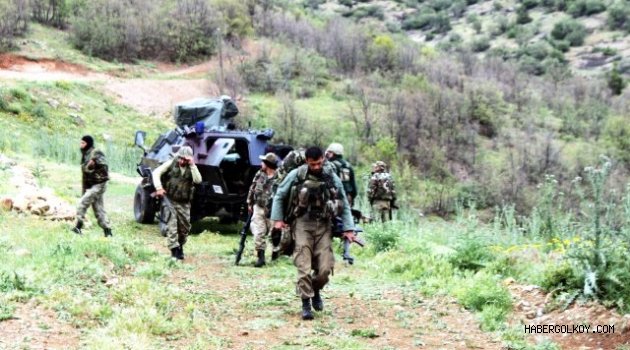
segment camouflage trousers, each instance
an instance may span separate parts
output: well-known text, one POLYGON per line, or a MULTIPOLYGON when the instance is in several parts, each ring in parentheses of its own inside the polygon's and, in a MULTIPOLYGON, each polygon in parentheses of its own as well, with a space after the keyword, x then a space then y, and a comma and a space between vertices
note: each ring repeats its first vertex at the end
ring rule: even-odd
POLYGON ((190 218, 190 211, 191 205, 189 202, 185 203, 180 202, 170 201, 171 205, 169 206, 165 206, 165 211, 167 218, 162 218, 168 220, 165 224, 167 243, 168 248, 171 249, 176 248, 185 244, 191 227, 190 218))
POLYGON ((390 216, 391 204, 389 200, 374 200, 372 204, 372 216, 375 220, 378 219, 382 222, 390 221, 390 216))
POLYGON ((271 220, 267 218, 266 213, 266 209, 258 205, 254 205, 253 210, 251 223, 250 228, 252 233, 254 237, 255 245, 255 250, 265 250, 266 246, 266 240, 272 227, 271 220))
POLYGON ((85 221, 86 212, 91 205, 93 209, 99 226, 104 229, 111 229, 110 224, 108 220, 104 205, 104 194, 106 190, 106 182, 96 184, 87 189, 80 199, 77 208, 77 219, 80 221, 85 221))
POLYGON ((296 288, 296 293, 302 298, 312 298, 314 295, 314 289, 320 290, 329 282, 329 276, 332 272, 334 267, 334 256, 331 243, 332 243, 331 225, 330 220, 311 220, 303 218, 298 218, 295 222, 295 249, 293 257, 295 266, 297 267, 298 276, 296 288))

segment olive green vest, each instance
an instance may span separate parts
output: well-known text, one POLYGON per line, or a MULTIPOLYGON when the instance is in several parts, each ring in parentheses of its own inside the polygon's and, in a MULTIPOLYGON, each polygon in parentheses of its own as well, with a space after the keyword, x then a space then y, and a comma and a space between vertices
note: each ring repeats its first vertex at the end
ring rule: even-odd
POLYGON ((171 166, 161 177, 161 181, 168 196, 172 201, 179 202, 189 202, 192 200, 194 189, 192 173, 190 167, 186 167, 183 175, 178 164, 177 160, 174 160, 171 166))

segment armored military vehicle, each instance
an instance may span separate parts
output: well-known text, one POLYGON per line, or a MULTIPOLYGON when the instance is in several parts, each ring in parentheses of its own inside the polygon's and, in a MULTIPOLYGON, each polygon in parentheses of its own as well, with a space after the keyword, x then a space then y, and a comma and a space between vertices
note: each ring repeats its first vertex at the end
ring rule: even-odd
POLYGON ((191 209, 191 221, 194 222, 208 216, 218 216, 224 221, 236 221, 245 213, 244 209, 249 187, 261 163, 259 156, 264 154, 268 146, 268 142, 273 136, 273 129, 261 130, 238 129, 232 121, 238 113, 238 109, 233 100, 226 96, 213 99, 200 99, 177 104, 173 114, 177 127, 159 136, 153 145, 148 149, 144 147, 145 131, 136 131, 135 144, 144 150, 144 155, 138 165, 137 171, 142 178, 136 190, 134 200, 134 212, 135 220, 140 223, 151 223, 161 218, 160 212, 165 204, 159 199, 153 197, 154 188, 151 175, 152 170, 169 159, 183 146, 190 146, 193 150, 195 162, 202 176, 202 183, 195 186, 191 209))

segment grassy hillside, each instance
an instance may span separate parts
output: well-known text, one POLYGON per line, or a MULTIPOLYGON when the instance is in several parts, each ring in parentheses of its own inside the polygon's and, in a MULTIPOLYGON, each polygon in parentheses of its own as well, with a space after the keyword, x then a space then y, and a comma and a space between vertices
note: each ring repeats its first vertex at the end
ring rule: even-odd
MULTIPOLYGON (((383 159, 393 168, 402 208, 391 225, 367 224, 368 248, 354 250, 359 263, 353 267, 338 265, 325 301, 331 306, 313 323, 301 323, 292 293, 293 268, 286 258, 263 270, 232 266, 237 227, 220 227, 208 220, 197 227, 184 265, 170 261, 154 226, 136 225, 130 212, 135 179, 117 175, 105 197, 114 222, 114 240, 100 239, 100 230, 91 227, 83 238, 69 234, 69 224, 41 221, 20 214, 0 212, 0 319, 13 345, 18 334, 31 334, 16 347, 35 346, 40 340, 34 334, 66 334, 71 348, 260 348, 373 349, 413 347, 547 349, 583 345, 624 349, 627 334, 541 339, 523 334, 522 323, 555 322, 576 312, 575 302, 596 302, 626 313, 630 304, 630 221, 628 89, 615 90, 615 76, 570 71, 564 61, 609 32, 601 23, 612 7, 588 17, 578 15, 567 28, 599 20, 578 47, 547 36, 570 10, 547 10, 543 2, 348 2, 249 2, 230 11, 230 2, 215 1, 235 20, 221 40, 204 76, 236 98, 241 109, 240 124, 276 129, 276 140, 296 145, 343 142, 363 188, 372 161, 383 159), (535 285, 543 296, 538 309, 526 311, 510 285, 535 285), (48 322, 19 323, 32 307, 48 322), (419 32, 402 32, 395 24, 420 26, 428 17, 430 25, 419 32), (518 24, 516 11, 525 7, 532 21, 518 24), (489 32, 506 17, 505 32, 489 32)), ((39 181, 70 202, 78 199, 78 138, 85 133, 93 134, 108 156, 115 172, 131 175, 140 152, 131 145, 134 130, 145 129, 152 137, 172 126, 168 119, 145 116, 104 91, 104 80, 116 76, 123 80, 140 78, 155 84, 172 77, 157 62, 127 60, 124 65, 91 56, 84 45, 80 53, 69 41, 73 29, 59 30, 32 24, 13 55, 71 63, 90 72, 107 73, 91 79, 36 81, 7 78, 0 87, 0 127, 7 131, 0 136, 0 151, 37 172, 39 181)), ((9 194, 10 165, 1 166, 0 193, 9 194)), ((121 30, 113 11, 111 20, 98 23, 121 30)), ((610 57, 623 54, 603 48, 595 54, 610 57)), ((590 324, 598 321, 580 314, 577 323, 590 324)), ((245 259, 250 266, 253 260, 250 241, 245 259)), ((366 200, 360 197, 359 208, 367 210, 366 200)), ((106 51, 98 57, 108 57, 118 51, 106 51)), ((89 4, 117 4, 105 0, 89 4)))
POLYGON ((600 74, 611 70, 617 64, 626 74, 630 74, 628 30, 627 19, 620 19, 630 14, 630 6, 622 1, 584 0, 541 1, 535 0, 522 1, 506 0, 482 1, 360 1, 330 0, 326 1, 308 1, 304 3, 320 12, 340 15, 362 22, 378 26, 393 33, 401 32, 410 36, 412 40, 451 50, 466 48, 485 56, 495 56, 518 60, 524 68, 534 73, 544 73, 553 62, 565 62, 574 70, 584 74, 600 74), (569 41, 559 33, 559 23, 575 23, 575 34, 569 41), (539 52, 532 56, 532 43, 539 52), (542 61, 547 58, 549 62, 534 62, 529 57, 542 61))

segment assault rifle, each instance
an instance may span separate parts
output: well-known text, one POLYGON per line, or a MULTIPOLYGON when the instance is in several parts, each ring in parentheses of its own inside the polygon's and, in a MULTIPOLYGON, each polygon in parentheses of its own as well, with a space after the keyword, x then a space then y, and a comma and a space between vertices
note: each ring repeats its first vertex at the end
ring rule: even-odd
POLYGON ((235 265, 238 265, 242 257, 243 252, 245 248, 246 237, 250 227, 253 213, 250 213, 245 223, 240 232, 240 237, 239 246, 238 250, 236 254, 235 265))

